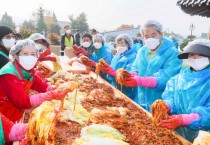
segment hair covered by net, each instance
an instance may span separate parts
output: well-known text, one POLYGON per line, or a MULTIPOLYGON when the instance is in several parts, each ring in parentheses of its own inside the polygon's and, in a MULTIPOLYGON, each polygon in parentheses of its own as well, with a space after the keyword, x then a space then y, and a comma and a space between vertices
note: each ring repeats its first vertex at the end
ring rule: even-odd
POLYGON ((99 34, 96 34, 95 36, 94 34, 93 41, 97 38, 98 38, 102 41, 103 45, 106 41, 103 35, 99 34))
POLYGON ((159 32, 163 33, 161 32, 163 32, 163 27, 161 23, 155 20, 148 20, 141 28, 141 34, 143 34, 144 30, 147 28, 153 28, 159 32))
POLYGON ((121 34, 117 36, 115 40, 116 44, 118 40, 119 42, 120 39, 124 39, 129 45, 129 47, 132 47, 133 43, 133 41, 131 37, 129 36, 131 35, 125 34, 121 34))
POLYGON ((36 46, 36 45, 33 40, 27 39, 23 39, 25 40, 20 40, 11 48, 10 53, 12 56, 13 58, 15 53, 16 54, 24 48, 28 46, 30 46, 34 47, 35 50, 38 56, 38 50, 36 46))

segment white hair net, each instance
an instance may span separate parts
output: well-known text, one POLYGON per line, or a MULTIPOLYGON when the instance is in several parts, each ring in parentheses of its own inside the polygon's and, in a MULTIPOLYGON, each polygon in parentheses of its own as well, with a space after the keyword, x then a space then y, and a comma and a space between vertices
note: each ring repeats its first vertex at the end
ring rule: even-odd
POLYGON ((121 34, 117 36, 115 40, 116 44, 119 39, 124 39, 129 45, 129 47, 132 47, 133 43, 133 41, 131 37, 129 36, 131 35, 125 34, 121 34))
POLYGON ((39 33, 35 33, 33 34, 28 38, 34 41, 36 40, 40 40, 40 39, 45 41, 46 43, 50 44, 47 38, 46 38, 42 35, 39 33))
POLYGON ((163 31, 162 23, 161 25, 158 21, 154 20, 148 20, 141 28, 141 34, 143 35, 144 30, 147 28, 153 28, 158 31, 160 32, 164 32, 163 31))
POLYGON ((20 51, 25 47, 30 46, 34 47, 37 54, 38 56, 38 50, 36 46, 35 42, 29 39, 23 39, 25 40, 20 40, 11 48, 10 53, 14 59, 14 54, 16 54, 20 51))
POLYGON ((98 38, 102 41, 103 45, 106 41, 104 37, 102 37, 104 36, 100 34, 96 34, 95 36, 94 34, 93 41, 97 38, 98 38))

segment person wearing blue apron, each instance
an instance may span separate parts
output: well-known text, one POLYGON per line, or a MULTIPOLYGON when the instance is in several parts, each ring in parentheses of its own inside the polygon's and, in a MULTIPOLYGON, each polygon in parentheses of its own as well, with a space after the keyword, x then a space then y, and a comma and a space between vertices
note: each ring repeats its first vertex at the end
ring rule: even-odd
POLYGON ((115 41, 117 46, 115 49, 117 50, 117 52, 114 56, 111 62, 111 65, 103 66, 101 66, 99 65, 100 70, 105 73, 109 75, 108 80, 108 82, 120 90, 127 96, 133 100, 134 100, 135 96, 135 90, 131 87, 122 86, 122 89, 121 86, 116 82, 115 77, 116 79, 116 70, 120 69, 118 68, 123 68, 130 72, 132 64, 133 63, 136 57, 136 51, 134 47, 133 49, 133 41, 131 37, 127 34, 121 34, 117 36, 115 41))
POLYGON ((135 72, 139 75, 134 75, 124 81, 124 85, 132 87, 138 86, 138 94, 135 100, 138 104, 148 111, 150 111, 150 106, 151 108, 152 103, 158 99, 161 99, 162 94, 165 88, 167 82, 170 78, 179 73, 181 68, 182 62, 178 57, 179 52, 174 46, 172 42, 167 38, 163 36, 163 29, 162 25, 157 21, 153 20, 149 20, 141 27, 141 31, 144 41, 145 45, 137 52, 136 58, 132 66, 131 72, 135 72))
MULTIPOLYGON (((161 126, 166 128, 173 129, 182 136, 191 142, 197 137, 199 130, 203 130, 208 131, 210 130, 210 40, 198 39, 191 42, 184 48, 184 52, 177 56, 181 59, 185 60, 186 66, 182 68, 179 74, 173 77, 169 80, 163 93, 162 98, 167 109, 167 111, 170 116, 166 119, 161 121, 161 126)), ((156 112, 160 113, 165 110, 160 110, 155 106, 159 106, 156 101, 153 106, 153 111, 158 110, 156 112)))

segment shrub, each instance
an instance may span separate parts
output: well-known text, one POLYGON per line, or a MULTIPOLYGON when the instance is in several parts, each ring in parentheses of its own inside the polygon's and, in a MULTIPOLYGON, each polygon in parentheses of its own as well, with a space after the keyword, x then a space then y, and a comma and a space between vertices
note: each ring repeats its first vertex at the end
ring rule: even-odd
POLYGON ((50 41, 52 45, 60 45, 60 40, 59 42, 60 36, 58 34, 54 33, 49 33, 47 36, 47 37, 50 41))

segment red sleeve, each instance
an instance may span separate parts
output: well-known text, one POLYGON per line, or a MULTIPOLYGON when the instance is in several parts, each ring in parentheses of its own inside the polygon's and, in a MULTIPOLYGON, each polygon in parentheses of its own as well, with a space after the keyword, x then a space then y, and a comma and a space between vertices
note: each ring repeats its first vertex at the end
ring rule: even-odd
POLYGON ((47 82, 39 77, 40 76, 35 75, 34 78, 33 85, 32 83, 31 89, 32 89, 40 93, 42 93, 46 92, 49 85, 48 83, 47 85, 47 82))
POLYGON ((4 137, 6 142, 10 142, 9 135, 11 129, 13 125, 14 125, 12 121, 11 121, 2 114, 0 112, 0 115, 2 122, 3 129, 4 133, 4 137))
POLYGON ((2 82, 4 83, 0 83, 0 87, 4 93, 5 95, 8 99, 16 108, 21 109, 28 109, 32 107, 30 101, 29 95, 25 92, 23 84, 21 82, 17 76, 10 74, 0 75, 0 82, 2 82))

